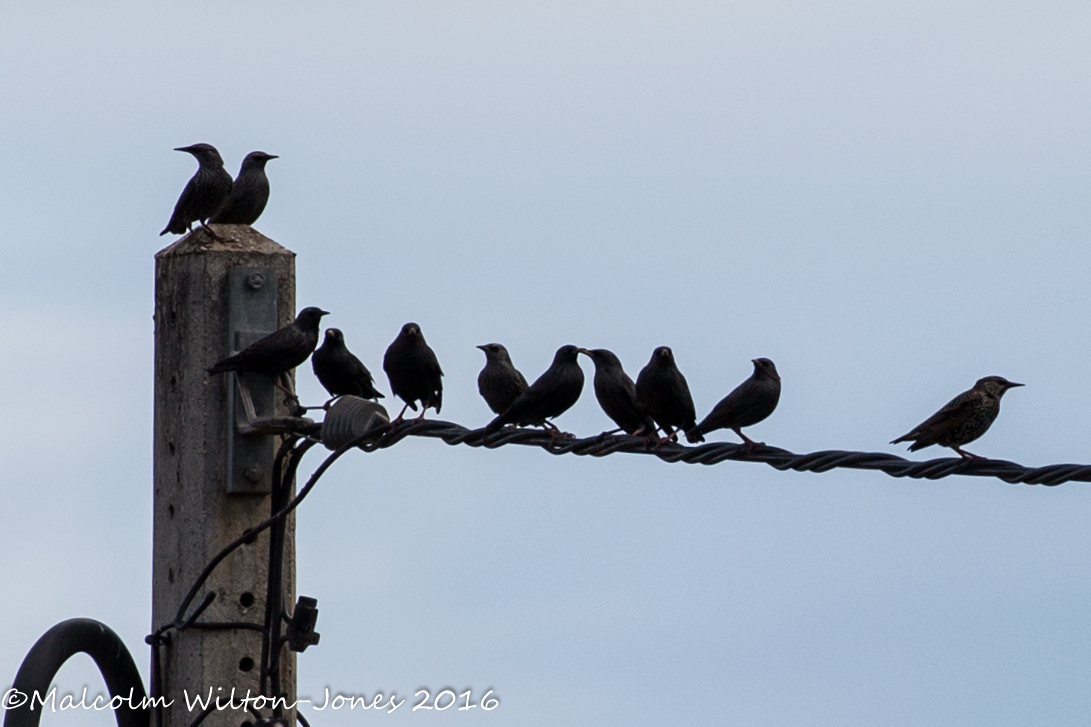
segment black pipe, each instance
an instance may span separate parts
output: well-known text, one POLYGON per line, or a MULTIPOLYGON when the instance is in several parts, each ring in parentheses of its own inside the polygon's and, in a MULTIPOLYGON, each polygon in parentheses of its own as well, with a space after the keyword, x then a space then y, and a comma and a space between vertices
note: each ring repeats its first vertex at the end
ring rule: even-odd
POLYGON ((103 623, 90 619, 77 618, 64 621, 49 629, 34 645, 23 660, 12 687, 6 696, 4 727, 38 727, 45 706, 41 702, 46 696, 55 676, 63 664, 76 653, 86 653, 92 658, 104 678, 111 699, 118 696, 120 704, 113 711, 119 727, 148 727, 149 714, 144 686, 131 655, 117 634, 103 623))

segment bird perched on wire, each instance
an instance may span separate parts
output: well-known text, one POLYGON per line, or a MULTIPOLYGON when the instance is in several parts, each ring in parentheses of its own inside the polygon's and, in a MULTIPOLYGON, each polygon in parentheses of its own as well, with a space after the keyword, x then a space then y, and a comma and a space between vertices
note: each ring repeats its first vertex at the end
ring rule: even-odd
POLYGON ((765 445, 748 438, 740 429, 759 423, 772 414, 778 403, 781 391, 781 379, 772 361, 766 357, 752 360, 754 370, 751 376, 723 398, 701 422, 685 433, 690 444, 704 441, 703 435, 718 429, 732 429, 751 448, 765 445))
POLYGON ((231 176, 224 168, 222 159, 218 151, 210 145, 203 142, 174 149, 190 153, 197 159, 199 166, 198 170, 185 186, 176 204, 170 220, 159 236, 169 233, 182 234, 191 230, 193 222, 198 221, 202 224, 218 210, 231 191, 233 182, 231 176))
POLYGON ((665 345, 655 349, 649 362, 640 372, 635 385, 637 402, 643 412, 652 418, 663 431, 665 436, 660 441, 670 440, 676 441, 675 427, 687 432, 696 425, 695 407, 685 378, 677 367, 671 349, 665 345))
POLYGON ((960 447, 975 440, 988 430, 998 415, 1002 396, 1011 388, 1024 386, 1023 384, 1011 382, 999 376, 988 376, 977 381, 972 389, 958 395, 935 414, 906 434, 892 441, 896 443, 912 441, 909 451, 914 451, 936 444, 953 449, 963 458, 976 459, 982 458, 964 450, 960 447))
POLYGON ((638 407, 635 385, 631 378, 624 372, 621 362, 614 353, 606 349, 596 349, 590 350, 582 348, 578 351, 591 358, 595 367, 593 385, 596 397, 603 411, 626 433, 634 436, 654 434, 656 426, 653 420, 638 407))
POLYGON ((476 346, 486 354, 486 364, 478 375, 478 391, 495 414, 500 414, 510 406, 518 396, 528 388, 528 384, 524 376, 515 368, 505 347, 497 342, 476 346))
POLYGON ((374 388, 373 376, 363 363, 347 349, 342 331, 336 328, 328 328, 325 333, 323 344, 312 354, 312 368, 319 381, 332 397, 352 395, 367 399, 383 398, 385 396, 374 388))
POLYGON ((248 153, 242 162, 239 174, 234 181, 229 193, 217 211, 209 219, 210 223, 253 225, 263 212, 269 197, 270 187, 265 171, 266 161, 280 157, 260 151, 248 153))
POLYGON ((416 401, 421 403, 421 413, 418 420, 423 418, 426 411, 430 406, 439 414, 442 402, 442 372, 435 353, 427 344, 418 325, 411 322, 405 324, 396 338, 385 351, 383 368, 387 375, 393 394, 403 399, 406 403, 394 423, 401 422, 407 408, 417 411, 416 401))
POLYGON ((559 416, 575 404, 581 394, 584 382, 584 374, 577 360, 579 349, 573 345, 565 345, 558 349, 549 368, 513 401, 511 405, 489 423, 485 429, 486 434, 496 432, 507 423, 522 426, 532 425, 546 427, 552 434, 561 435, 560 429, 546 420, 559 416))
POLYGON ((278 376, 287 372, 304 362, 317 346, 321 318, 329 313, 317 307, 306 307, 300 311, 293 322, 258 340, 237 353, 222 360, 207 369, 208 374, 215 375, 231 371, 278 376))

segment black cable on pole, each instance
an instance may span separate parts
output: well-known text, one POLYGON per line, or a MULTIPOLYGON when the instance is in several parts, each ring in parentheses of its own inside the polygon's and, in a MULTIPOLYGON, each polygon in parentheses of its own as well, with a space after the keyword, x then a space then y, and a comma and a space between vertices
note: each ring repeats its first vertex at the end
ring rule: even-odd
POLYGON ((13 695, 25 695, 25 702, 5 704, 4 727, 38 727, 45 705, 38 700, 45 699, 51 684, 58 671, 69 658, 78 653, 86 653, 93 659, 104 679, 111 698, 110 703, 119 727, 147 727, 149 722, 148 705, 143 683, 131 655, 117 634, 103 623, 91 619, 75 618, 57 624, 40 637, 25 657, 17 673, 12 688, 13 695))

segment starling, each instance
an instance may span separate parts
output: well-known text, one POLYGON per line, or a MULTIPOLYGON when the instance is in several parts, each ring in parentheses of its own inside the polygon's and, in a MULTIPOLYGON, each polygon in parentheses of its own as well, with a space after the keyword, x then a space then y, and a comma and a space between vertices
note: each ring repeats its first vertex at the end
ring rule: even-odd
POLYGON ((312 367, 316 377, 332 397, 352 395, 367 399, 383 398, 384 395, 374 388, 372 375, 360 360, 347 349, 342 332, 335 328, 328 328, 322 346, 315 351, 312 357, 312 367))
POLYGON ((279 376, 303 363, 314 350, 318 342, 320 321, 328 312, 316 307, 307 307, 300 311, 292 323, 253 343, 238 353, 220 361, 207 370, 208 374, 213 375, 231 371, 279 376))
POLYGON ((593 384, 596 397, 603 411, 617 424, 620 429, 631 435, 646 435, 655 433, 655 424, 649 416, 640 410, 637 404, 635 386, 631 378, 624 372, 621 362, 613 352, 605 349, 580 349, 580 352, 590 357, 595 365, 593 384))
POLYGON ((750 447, 764 445, 748 438, 740 429, 759 423, 772 414, 778 403, 781 391, 781 380, 773 362, 767 358, 752 359, 754 370, 751 376, 715 405, 711 412, 695 427, 686 432, 686 438, 691 444, 704 441, 703 435, 718 429, 731 428, 750 447))
POLYGON ((411 322, 405 324, 396 338, 385 351, 383 369, 387 374, 393 394, 403 399, 406 403, 395 422, 402 420, 407 408, 417 411, 416 401, 421 403, 421 419, 428 407, 434 408, 438 415, 442 402, 442 371, 435 354, 425 341, 419 326, 411 322))
POLYGON ((640 372, 635 386, 637 401, 642 411, 653 419, 664 432, 666 438, 676 440, 675 427, 688 431, 696 425, 695 407, 685 378, 676 366, 671 348, 662 346, 655 349, 649 362, 640 372))
POLYGON ((270 192, 269 182, 265 172, 265 165, 267 160, 279 158, 261 151, 255 151, 248 154, 243 160, 238 177, 235 179, 228 195, 219 208, 209 219, 210 223, 238 224, 253 225, 260 216, 266 205, 270 192))
POLYGON ((1007 389, 1023 386, 1023 384, 1011 382, 999 376, 988 376, 977 381, 972 389, 958 395, 931 417, 908 433, 892 441, 891 444, 912 440, 909 451, 915 451, 936 444, 953 449, 963 458, 976 459, 981 457, 963 450, 961 446, 977 439, 985 433, 999 414, 1000 400, 1007 389))
POLYGON ((190 146, 177 148, 174 150, 188 152, 196 158, 199 164, 198 170, 186 185, 176 204, 170 220, 159 236, 169 233, 182 234, 192 229, 192 223, 199 220, 202 224, 218 210, 231 191, 232 187, 232 178, 224 168, 221 156, 213 146, 203 143, 199 143, 190 146))
POLYGON ((497 343, 476 346, 486 354, 486 365, 478 375, 478 390, 494 414, 502 414, 528 386, 524 376, 515 368, 505 347, 497 343))
POLYGON ((559 432, 556 427, 545 420, 558 416, 570 408, 579 399, 584 383, 584 374, 577 360, 579 349, 573 345, 565 345, 558 349, 551 365, 541 376, 514 400, 512 404, 486 426, 486 433, 496 432, 507 423, 519 426, 538 425, 550 428, 554 432, 559 432))

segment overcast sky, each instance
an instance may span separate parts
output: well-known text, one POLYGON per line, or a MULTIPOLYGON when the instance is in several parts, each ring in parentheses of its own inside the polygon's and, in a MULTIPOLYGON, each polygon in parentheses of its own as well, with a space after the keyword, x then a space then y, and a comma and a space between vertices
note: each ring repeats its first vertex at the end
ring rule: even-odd
MULTIPOLYGON (((832 448, 903 452, 888 444, 986 374, 1026 383, 1006 396, 998 423, 970 450, 1031 465, 1090 461, 1091 393, 1087 384, 1091 207, 1091 7, 1087 3, 943 2, 418 2, 333 4, 5 3, 0 30, 0 314, 2 417, 0 686, 6 687, 35 638, 59 620, 83 615, 105 621, 123 637, 147 677, 150 613, 153 254, 176 238, 158 236, 196 163, 171 148, 203 141, 218 147, 233 175, 247 151, 269 151, 272 198, 256 229, 298 253, 298 305, 321 305, 389 395, 380 357, 405 321, 418 322, 446 372, 442 417, 476 428, 490 419, 475 383, 484 358, 474 345, 499 340, 531 380, 565 343, 614 349, 634 377, 657 345, 671 345, 701 414, 750 373, 752 357, 773 358, 784 380, 780 409, 751 436, 798 452, 832 448)), ((978 478, 902 482, 874 472, 781 473, 759 464, 675 465, 623 454, 594 461, 514 447, 486 452, 415 439, 383 452, 344 457, 298 512, 298 592, 319 598, 321 643, 299 657, 299 694, 456 689, 495 690, 502 703, 494 712, 307 714, 313 727, 386 721, 526 725, 1027 725, 1087 723, 1091 706, 1091 500, 1083 484, 1031 488, 978 478)), ((583 436, 611 426, 588 388, 559 424, 583 436)), ((61 689, 102 688, 82 656, 59 673, 61 689)), ((50 725, 112 725, 103 714, 47 717, 50 725)), ((308 366, 297 377, 305 401, 321 398, 308 366)))

